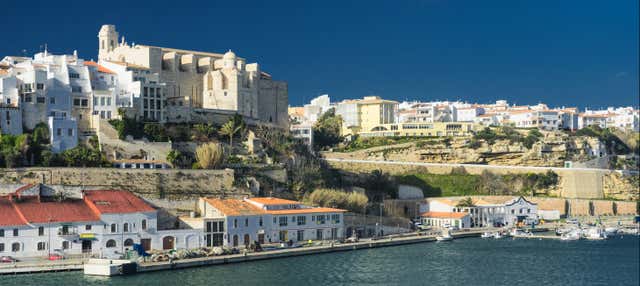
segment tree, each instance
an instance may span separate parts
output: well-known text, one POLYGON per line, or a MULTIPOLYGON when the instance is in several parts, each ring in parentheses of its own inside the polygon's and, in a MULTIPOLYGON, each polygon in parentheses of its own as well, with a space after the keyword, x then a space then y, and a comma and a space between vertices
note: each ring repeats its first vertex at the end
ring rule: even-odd
POLYGON ((246 127, 244 121, 240 115, 236 114, 236 115, 224 124, 221 128, 219 132, 219 134, 224 135, 229 137, 229 143, 232 147, 233 145, 233 138, 235 134, 241 131, 246 127))
POLYGON ((326 148, 335 146, 342 141, 341 133, 342 119, 340 116, 335 116, 335 109, 330 109, 321 116, 317 121, 313 127, 314 144, 314 148, 318 150, 326 148))
POLYGON ((397 187, 392 179, 388 173, 385 173, 380 170, 375 170, 365 177, 364 185, 366 190, 367 197, 373 202, 379 202, 386 198, 395 198, 397 195, 397 187))
POLYGON ((474 207, 475 205, 471 197, 467 197, 467 198, 460 200, 456 205, 457 208, 474 207))
POLYGON ((214 135, 216 131, 213 125, 211 124, 196 124, 193 126, 192 139, 192 140, 197 141, 203 142, 207 141, 214 135))
POLYGON ((222 163, 223 159, 224 152, 221 144, 217 142, 211 142, 201 145, 196 148, 196 156, 197 162, 200 167, 204 169, 214 169, 218 167, 222 163))

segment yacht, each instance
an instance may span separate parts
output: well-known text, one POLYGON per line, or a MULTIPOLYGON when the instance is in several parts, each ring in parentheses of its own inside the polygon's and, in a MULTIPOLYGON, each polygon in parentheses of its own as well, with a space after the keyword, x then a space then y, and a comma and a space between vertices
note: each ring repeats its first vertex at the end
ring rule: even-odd
POLYGON ((494 234, 489 232, 484 232, 481 236, 481 238, 490 238, 494 237, 494 234))
POLYGON ((503 238, 503 235, 499 232, 497 232, 493 234, 494 239, 499 239, 503 238))
POLYGON ((602 240, 607 238, 607 237, 604 230, 600 228, 596 227, 591 227, 582 232, 584 233, 583 234, 586 239, 593 240, 602 240))
POLYGON ((609 237, 615 236, 618 232, 619 231, 618 228, 614 227, 608 227, 604 229, 604 231, 606 236, 609 237))

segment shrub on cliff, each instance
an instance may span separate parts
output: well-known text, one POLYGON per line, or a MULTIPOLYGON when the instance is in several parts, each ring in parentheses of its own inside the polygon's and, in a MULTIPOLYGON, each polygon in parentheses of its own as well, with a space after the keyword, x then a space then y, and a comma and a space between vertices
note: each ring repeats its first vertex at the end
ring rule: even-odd
POLYGON ((212 142, 201 145, 196 148, 196 156, 197 162, 200 168, 207 169, 214 169, 218 167, 222 164, 223 160, 224 152, 223 148, 221 144, 217 142, 212 142))
POLYGON ((312 205, 324 207, 339 208, 348 210, 352 212, 363 212, 368 203, 368 199, 366 195, 354 192, 347 192, 343 190, 319 188, 305 197, 304 201, 312 205))

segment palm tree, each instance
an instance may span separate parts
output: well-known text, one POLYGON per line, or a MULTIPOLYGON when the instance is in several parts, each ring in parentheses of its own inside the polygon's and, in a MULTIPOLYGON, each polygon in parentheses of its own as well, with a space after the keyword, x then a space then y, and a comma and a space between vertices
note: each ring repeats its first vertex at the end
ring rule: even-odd
POLYGON ((241 130, 241 126, 237 126, 233 120, 231 120, 222 125, 222 126, 219 132, 220 134, 225 135, 229 137, 229 143, 232 147, 233 145, 233 138, 236 133, 241 130))

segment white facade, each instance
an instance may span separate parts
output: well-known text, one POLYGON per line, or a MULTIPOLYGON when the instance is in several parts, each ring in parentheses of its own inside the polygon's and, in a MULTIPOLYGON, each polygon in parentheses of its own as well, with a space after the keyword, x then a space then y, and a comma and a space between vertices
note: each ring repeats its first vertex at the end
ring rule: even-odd
POLYGON ((218 246, 222 245, 231 247, 246 246, 254 242, 265 243, 278 243, 292 241, 292 242, 312 240, 336 240, 344 237, 344 210, 327 208, 315 208, 302 205, 298 202, 272 198, 247 198, 242 200, 230 199, 202 199, 198 202, 203 219, 205 243, 206 246, 218 246))
POLYGON ((48 119, 48 124, 50 132, 50 137, 51 151, 55 153, 59 153, 65 150, 71 149, 77 146, 78 142, 77 126, 77 122, 73 119, 60 117, 56 117, 50 116, 48 119))
POLYGON ((498 198, 489 202, 489 198, 473 199, 474 206, 470 207, 456 207, 462 198, 455 198, 429 199, 426 204, 421 205, 420 212, 467 213, 470 215, 470 227, 484 227, 501 225, 510 226, 515 226, 519 224, 529 224, 537 221, 537 205, 528 201, 522 197, 513 197, 515 198, 504 199, 498 198))
POLYGON ((65 255, 85 255, 97 257, 117 258, 132 248, 134 244, 141 244, 146 250, 161 249, 197 248, 202 246, 202 230, 183 229, 157 231, 157 211, 127 191, 82 191, 61 202, 40 199, 55 194, 45 185, 28 185, 7 196, 0 197, 0 210, 4 215, 0 220, 0 256, 6 255, 14 257, 45 257, 51 253, 61 253, 65 255))

